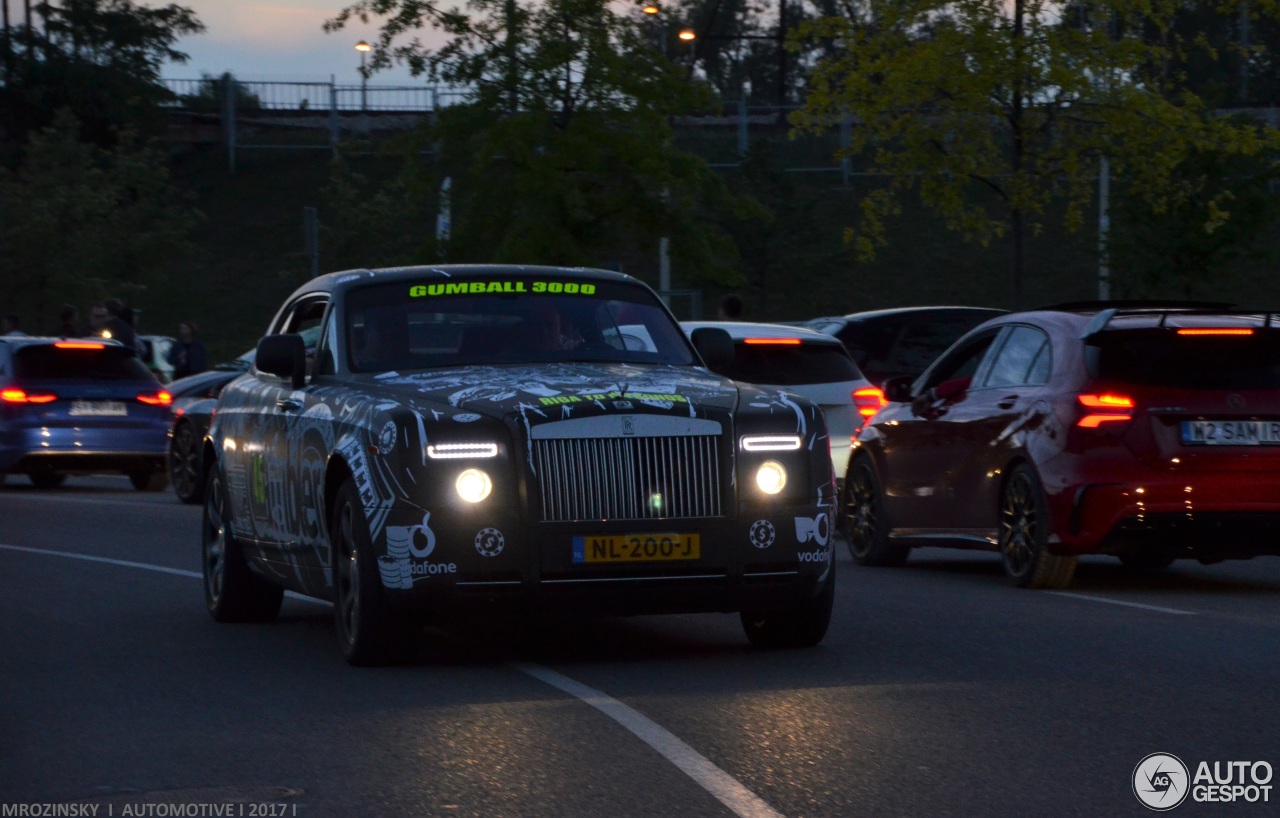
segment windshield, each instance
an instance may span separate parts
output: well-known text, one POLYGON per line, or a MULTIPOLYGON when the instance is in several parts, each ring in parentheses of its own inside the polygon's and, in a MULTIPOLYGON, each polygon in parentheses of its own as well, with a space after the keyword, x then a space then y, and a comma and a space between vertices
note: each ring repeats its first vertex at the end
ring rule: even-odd
POLYGON ((61 347, 50 344, 33 344, 19 348, 15 354, 15 376, 25 382, 48 380, 73 380, 154 381, 155 377, 145 365, 135 357, 132 351, 119 346, 94 344, 90 342, 69 342, 77 346, 61 347))
POLYGON ((405 282, 375 285, 354 290, 346 298, 345 325, 348 364, 354 372, 384 372, 473 364, 590 361, 690 365, 695 357, 680 330, 649 289, 624 282, 496 276, 455 281, 405 282))
POLYGON ((718 373, 737 381, 758 384, 789 386, 853 381, 862 379, 861 373, 843 347, 832 344, 805 343, 797 344, 747 344, 744 340, 734 343, 734 357, 726 366, 712 368, 718 373))
POLYGON ((1171 329, 1140 329, 1106 332, 1091 340, 1087 360, 1091 375, 1098 378, 1150 386, 1202 390, 1280 389, 1280 332, 1272 330, 1245 335, 1181 335, 1171 329))

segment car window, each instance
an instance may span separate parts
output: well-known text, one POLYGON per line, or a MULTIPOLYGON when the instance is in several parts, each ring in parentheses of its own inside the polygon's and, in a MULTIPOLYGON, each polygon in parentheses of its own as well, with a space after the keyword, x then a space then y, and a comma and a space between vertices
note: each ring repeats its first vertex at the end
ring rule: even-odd
POLYGON ((993 330, 981 334, 948 353, 931 367, 916 391, 921 391, 933 388, 946 381, 962 381, 965 388, 979 370, 999 334, 999 330, 993 330))
MULTIPOLYGON (((984 379, 984 385, 989 387, 1006 386, 1020 386, 1028 383, 1034 366, 1048 346, 1048 336, 1042 331, 1032 327, 1019 325, 1012 328, 999 348, 984 379)), ((1037 382, 1043 383, 1046 378, 1037 382)))
POLYGON ((1149 386, 1205 390, 1280 389, 1280 333, 1273 331, 1255 332, 1251 335, 1181 335, 1169 328, 1110 331, 1091 339, 1086 350, 1086 363, 1091 377, 1149 386))
POLYGON ((887 364, 895 374, 913 374, 923 371, 959 337, 990 316, 982 314, 976 317, 970 314, 950 312, 915 317, 904 328, 887 364))
POLYGON ((711 368, 716 372, 732 379, 749 383, 788 386, 861 380, 861 373, 845 349, 829 344, 747 344, 742 340, 734 343, 734 357, 728 365, 711 368))
POLYGON ((348 292, 344 309, 348 365, 355 372, 386 371, 486 363, 602 361, 690 365, 694 355, 682 332, 649 289, 626 282, 565 280, 551 281, 496 276, 491 279, 457 282, 431 281, 368 285, 348 292))
POLYGON ((902 320, 898 318, 882 318, 852 322, 837 334, 859 367, 868 377, 877 382, 893 374, 889 361, 897 337, 902 327, 902 320))
POLYGON ((15 350, 14 377, 24 382, 47 380, 130 380, 155 381, 153 373, 130 350, 114 345, 98 346, 92 343, 72 342, 76 346, 64 348, 49 344, 26 345, 15 350))

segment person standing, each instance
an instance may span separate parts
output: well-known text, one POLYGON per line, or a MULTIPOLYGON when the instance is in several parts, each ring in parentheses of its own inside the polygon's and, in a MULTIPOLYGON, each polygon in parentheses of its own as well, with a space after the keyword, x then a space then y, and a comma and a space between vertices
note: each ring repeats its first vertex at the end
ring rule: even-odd
POLYGON ((74 305, 64 304, 59 310, 58 316, 59 321, 52 334, 59 337, 68 338, 79 337, 82 333, 78 323, 79 314, 78 310, 74 305))
POLYGON ((176 379, 207 370, 207 356, 204 344, 197 336, 197 327, 193 321, 186 321, 179 324, 179 339, 170 347, 167 358, 174 369, 172 377, 176 379))
POLYGON ((20 316, 16 313, 8 313, 3 316, 3 320, 0 323, 0 335, 17 336, 23 336, 27 334, 20 329, 20 316))
POLYGON ((105 302, 105 308, 110 317, 106 319, 103 335, 118 341, 127 348, 134 351, 135 356, 139 353, 139 347, 137 335, 129 319, 131 314, 120 300, 112 298, 105 302))

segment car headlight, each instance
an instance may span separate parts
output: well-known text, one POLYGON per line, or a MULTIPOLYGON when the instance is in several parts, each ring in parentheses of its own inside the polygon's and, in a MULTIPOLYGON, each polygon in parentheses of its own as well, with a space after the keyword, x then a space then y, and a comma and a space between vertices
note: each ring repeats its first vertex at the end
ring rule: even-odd
POLYGON ((481 443, 455 443, 429 444, 426 449, 428 458, 435 459, 491 458, 498 455, 498 447, 496 443, 488 442, 481 443))
POLYGON ((759 488, 766 494, 775 495, 782 491, 786 484, 786 470, 778 461, 769 460, 760 465, 756 474, 756 481, 759 488))
POLYGON ((477 503, 488 497, 492 490, 492 483, 490 477, 483 470, 471 468, 465 470, 459 474, 455 484, 456 489, 460 497, 465 501, 472 503, 477 503))
POLYGON ((742 449, 749 452, 772 451, 789 451, 801 449, 802 441, 798 435, 746 435, 741 440, 742 449))

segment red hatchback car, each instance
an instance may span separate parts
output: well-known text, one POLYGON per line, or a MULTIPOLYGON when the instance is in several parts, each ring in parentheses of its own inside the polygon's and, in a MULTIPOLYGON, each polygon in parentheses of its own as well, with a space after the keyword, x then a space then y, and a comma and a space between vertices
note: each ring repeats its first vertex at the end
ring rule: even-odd
POLYGON ((902 564, 912 546, 928 544, 999 550, 1011 581, 1025 587, 1066 587, 1081 553, 1111 554, 1133 569, 1157 570, 1184 556, 1210 562, 1280 553, 1280 369, 1280 314, 1220 308, 1067 306, 997 317, 966 334, 913 382, 903 377, 886 381, 887 405, 863 428, 855 445, 844 489, 845 530, 855 561, 868 566, 902 564))

